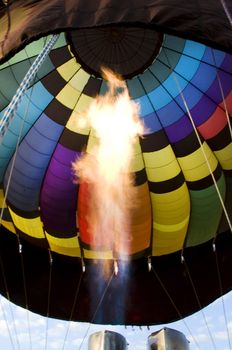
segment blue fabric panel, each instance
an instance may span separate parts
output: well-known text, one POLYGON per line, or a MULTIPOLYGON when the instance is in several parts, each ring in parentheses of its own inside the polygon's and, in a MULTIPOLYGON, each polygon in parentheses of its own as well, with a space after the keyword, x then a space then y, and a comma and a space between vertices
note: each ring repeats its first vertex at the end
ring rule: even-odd
POLYGON ((140 104, 140 116, 143 117, 153 112, 154 110, 153 105, 152 107, 150 100, 149 102, 149 98, 145 95, 135 100, 137 102, 140 104))
MULTIPOLYGON (((42 115, 28 133, 20 145, 16 159, 9 191, 8 195, 8 199, 10 203, 22 210, 28 211, 37 209, 39 205, 39 197, 38 195, 43 178, 51 158, 64 127, 51 120, 44 114, 42 115)), ((6 186, 8 179, 12 163, 11 161, 7 169, 4 181, 4 186, 6 186)))
POLYGON ((143 118, 142 119, 144 123, 145 129, 144 135, 153 133, 162 129, 162 127, 157 115, 154 111, 153 113, 149 114, 143 118))

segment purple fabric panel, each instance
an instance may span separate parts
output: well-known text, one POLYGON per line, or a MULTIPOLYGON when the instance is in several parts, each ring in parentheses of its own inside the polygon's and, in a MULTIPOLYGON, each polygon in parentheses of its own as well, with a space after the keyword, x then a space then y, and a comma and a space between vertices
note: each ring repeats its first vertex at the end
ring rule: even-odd
POLYGON ((74 175, 72 169, 72 164, 80 155, 80 153, 70 150, 59 144, 55 151, 48 169, 45 178, 41 192, 41 196, 40 200, 41 204, 41 215, 45 228, 55 230, 62 232, 73 233, 76 231, 76 214, 77 192, 77 185, 74 180, 74 175))
MULTIPOLYGON (((216 109, 218 104, 220 104, 223 100, 219 85, 218 80, 216 77, 213 83, 209 89, 207 90, 205 95, 203 95, 199 102, 191 109, 191 114, 195 122, 196 126, 199 126, 209 119, 216 109)), ((231 92, 232 86, 232 77, 228 74, 221 71, 219 71, 219 76, 222 86, 225 97, 231 92)))
POLYGON ((213 102, 205 95, 203 95, 201 99, 191 110, 191 115, 193 119, 196 126, 198 126, 200 125, 209 119, 214 112, 217 106, 214 102, 213 102))
POLYGON ((186 115, 183 116, 183 117, 173 124, 165 128, 165 131, 168 138, 171 144, 179 141, 185 138, 190 134, 192 133, 193 129, 193 128, 190 121, 188 116, 186 115))
POLYGON ((175 122, 177 122, 183 117, 184 113, 183 108, 182 110, 178 104, 177 104, 175 100, 173 100, 160 109, 156 111, 159 121, 162 125, 162 127, 167 127, 175 122))
MULTIPOLYGON (((222 71, 218 71, 218 75, 223 89, 224 95, 226 96, 230 93, 232 86, 232 74, 229 74, 222 71)), ((223 99, 220 89, 218 80, 216 77, 214 82, 211 86, 206 93, 208 95, 216 102, 214 103, 221 103, 223 99)))
POLYGON ((223 70, 231 74, 232 72, 232 55, 228 54, 225 54, 225 57, 223 61, 220 65, 219 69, 223 70))

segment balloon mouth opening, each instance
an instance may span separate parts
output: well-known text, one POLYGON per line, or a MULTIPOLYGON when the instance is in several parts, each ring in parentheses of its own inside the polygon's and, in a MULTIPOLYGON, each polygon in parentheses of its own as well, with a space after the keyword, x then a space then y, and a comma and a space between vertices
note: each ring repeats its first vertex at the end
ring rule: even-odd
POLYGON ((158 32, 153 29, 144 27, 112 26, 105 26, 107 27, 88 28, 69 31, 66 35, 66 38, 71 50, 77 61, 87 72, 96 77, 102 77, 101 70, 102 66, 107 67, 118 74, 124 79, 129 79, 145 71, 152 63, 160 52, 163 40, 163 34, 158 32))

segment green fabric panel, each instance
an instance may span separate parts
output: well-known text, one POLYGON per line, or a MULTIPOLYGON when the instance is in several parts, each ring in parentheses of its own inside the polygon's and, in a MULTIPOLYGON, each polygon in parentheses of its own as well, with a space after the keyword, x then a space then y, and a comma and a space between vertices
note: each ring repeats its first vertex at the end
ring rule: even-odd
POLYGON ((175 36, 169 35, 165 35, 165 39, 163 45, 163 46, 168 48, 173 49, 178 52, 182 53, 183 50, 185 46, 185 39, 175 36))
POLYGON ((1 111, 8 105, 9 101, 10 100, 6 99, 4 95, 0 92, 0 111, 1 111))
MULTIPOLYGON (((35 59, 35 57, 29 60, 30 59, 28 59, 15 65, 11 66, 12 71, 15 78, 19 84, 21 83, 29 69, 35 59)), ((38 72, 34 81, 35 84, 39 79, 41 79, 42 78, 50 72, 55 69, 55 68, 48 56, 45 61, 43 63, 38 72)))
MULTIPOLYGON (((186 239, 186 247, 190 246, 194 246, 205 242, 211 239, 216 235, 221 218, 222 214, 222 207, 214 184, 208 188, 198 191, 189 190, 191 205, 191 212, 189 226, 186 239)), ((223 199, 225 198, 225 194, 226 188, 223 174, 217 182, 219 189, 223 199)))
POLYGON ((59 37, 54 46, 53 45, 54 50, 55 48, 59 48, 65 46, 67 44, 65 36, 65 33, 63 32, 61 33, 60 33, 59 37))
POLYGON ((10 101, 14 95, 19 85, 17 81, 13 75, 9 68, 0 71, 0 81, 3 81, 4 83, 5 84, 1 84, 1 92, 5 97, 8 101, 10 101))
POLYGON ((47 75, 48 74, 55 69, 55 68, 49 57, 47 57, 40 68, 36 75, 35 83, 36 82, 38 81, 47 75))
MULTIPOLYGON (((159 57, 159 60, 158 60, 152 65, 148 68, 159 80, 159 82, 162 82, 166 80, 169 76, 170 74, 170 70, 168 66, 167 66, 168 64, 165 56, 162 54, 163 59, 161 62, 160 58, 162 57, 159 57)), ((160 83, 159 84, 157 83, 156 87, 160 85, 160 83)), ((176 54, 175 57, 177 57, 176 54)), ((177 61, 176 64, 178 61, 177 59, 177 61)))
MULTIPOLYGON (((6 99, 9 103, 19 86, 29 69, 34 59, 28 60, 28 59, 13 65, 9 68, 10 67, 0 70, 0 81, 4 81, 4 84, 1 85, 1 93, 4 97, 4 101, 3 103, 0 95, 0 105, 1 111, 6 105, 6 99)), ((48 57, 44 62, 36 76, 34 83, 35 83, 54 69, 54 66, 48 57)))
POLYGON ((166 35, 164 40, 163 47, 160 52, 153 64, 149 67, 149 70, 153 72, 157 78, 161 83, 163 82, 169 77, 170 73, 170 65, 172 69, 174 69, 178 63, 185 45, 185 40, 168 35, 166 35), (167 61, 167 57, 168 55, 168 59, 167 61))
MULTIPOLYGON (((144 87, 147 93, 151 92, 152 91, 160 85, 159 81, 156 78, 156 77, 148 70, 145 71, 140 77, 142 84, 144 87)), ((170 74, 170 71, 169 72, 170 74)))
POLYGON ((36 56, 41 52, 48 41, 49 40, 49 36, 48 38, 45 37, 33 42, 26 46, 24 50, 26 55, 25 54, 25 59, 30 58, 36 56))
MULTIPOLYGON (((38 55, 42 50, 44 46, 49 40, 52 36, 48 36, 40 39, 31 43, 32 44, 27 45, 25 49, 22 50, 17 53, 8 61, 1 65, 1 69, 7 68, 10 65, 8 64, 13 65, 20 62, 25 60, 26 59, 34 57, 38 55)), ((64 33, 61 33, 58 39, 53 48, 57 48, 62 47, 66 45, 66 41, 64 33)))

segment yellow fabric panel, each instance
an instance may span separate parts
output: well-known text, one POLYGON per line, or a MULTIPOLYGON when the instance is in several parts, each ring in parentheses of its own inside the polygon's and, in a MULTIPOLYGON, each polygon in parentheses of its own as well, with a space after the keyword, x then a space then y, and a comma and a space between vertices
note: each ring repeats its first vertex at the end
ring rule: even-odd
POLYGON ((158 151, 151 152, 147 153, 143 153, 144 161, 146 168, 147 176, 149 181, 155 182, 159 182, 163 181, 168 180, 176 176, 180 173, 180 168, 175 155, 170 145, 168 145, 168 146, 158 151))
POLYGON ((20 216, 13 212, 11 208, 9 208, 10 213, 15 226, 17 228, 24 233, 32 237, 40 239, 45 238, 42 222, 41 223, 40 217, 34 218, 24 218, 20 216))
POLYGON ((190 214, 190 201, 188 189, 185 182, 181 187, 171 192, 159 194, 150 193, 152 203, 153 219, 153 248, 152 246, 153 255, 167 254, 172 252, 177 251, 183 247, 184 242, 187 231, 190 214))
POLYGON ((115 251, 124 255, 131 255, 140 252, 144 250, 150 246, 151 238, 151 206, 150 195, 147 182, 146 183, 136 187, 136 196, 134 202, 134 206, 130 210, 129 216, 130 224, 130 231, 128 235, 122 232, 119 232, 115 240, 115 251))
POLYGON ((106 260, 111 259, 111 260, 113 259, 113 255, 112 251, 95 251, 91 250, 83 249, 84 258, 91 259, 108 259, 106 260))
POLYGON ((50 247, 51 251, 61 254, 70 256, 75 257, 81 257, 81 253, 79 243, 77 237, 67 238, 59 238, 52 236, 46 232, 46 237, 50 247))
POLYGON ((142 170, 143 168, 144 170, 144 164, 142 154, 137 154, 132 157, 131 166, 130 165, 131 172, 137 172, 142 170))
POLYGON ((183 247, 185 237, 188 226, 189 218, 187 218, 185 222, 183 222, 182 228, 180 227, 175 230, 175 227, 172 227, 172 229, 170 232, 166 231, 165 234, 165 241, 163 238, 164 231, 157 228, 154 230, 154 234, 156 238, 155 244, 153 241, 153 255, 158 256, 167 254, 175 252, 182 249, 183 247))
POLYGON ((77 63, 75 58, 73 58, 66 62, 62 65, 57 68, 58 73, 61 75, 64 80, 68 82, 76 73, 80 68, 80 64, 77 63))
POLYGON ((1 224, 2 222, 2 224, 5 228, 13 233, 16 233, 15 228, 12 222, 7 221, 3 220, 2 220, 1 224))
POLYGON ((82 114, 86 113, 87 109, 91 106, 90 105, 93 101, 93 97, 88 96, 82 93, 77 103, 74 107, 74 109, 77 113, 82 114))
POLYGON ((76 105, 81 93, 68 84, 65 85, 65 86, 59 93, 56 97, 58 101, 70 109, 73 109, 75 106, 76 105))
POLYGON ((94 148, 98 145, 99 141, 98 138, 97 138, 94 136, 93 135, 91 132, 88 139, 87 150, 86 148, 87 153, 91 154, 95 154, 94 152, 94 148))
POLYGON ((156 168, 162 167, 167 164, 167 160, 168 158, 168 163, 172 162, 175 157, 175 155, 170 145, 167 146, 160 150, 152 152, 144 152, 144 158, 145 164, 149 167, 154 167, 152 166, 158 167, 156 168))
MULTIPOLYGON (((134 172, 140 171, 140 170, 144 169, 144 163, 141 148, 139 141, 137 141, 133 146, 133 153, 131 163, 131 171, 134 172)), ((120 140, 119 141, 120 143, 120 140)))
POLYGON ((223 149, 218 151, 215 151, 214 153, 218 160, 222 168, 222 169, 227 170, 232 170, 232 143, 231 143, 223 149))
POLYGON ((70 79, 69 83, 71 86, 77 90, 82 92, 84 88, 90 77, 91 76, 82 69, 81 69, 70 79))
POLYGON ((7 208, 7 206, 5 202, 4 201, 5 197, 4 199, 4 194, 3 189, 0 189, 0 208, 4 208, 2 207, 7 208))
MULTIPOLYGON (((196 181, 204 178, 210 174, 210 171, 206 162, 203 152, 201 148, 200 148, 196 150, 196 151, 189 155, 184 157, 179 157, 178 160, 184 175, 186 181, 196 181)), ((215 156, 206 143, 204 142, 203 146, 204 150, 212 171, 216 169, 218 162, 215 156)))
MULTIPOLYGON (((2 219, 1 223, 5 228, 14 233, 16 233, 15 228, 12 222, 11 221, 7 221, 2 219)), ((4 201, 4 194, 3 189, 0 189, 0 206, 1 210, 4 206, 4 208, 7 208, 7 206, 5 202, 4 201)))
POLYGON ((88 135, 90 132, 90 127, 86 126, 84 126, 82 118, 85 118, 79 113, 78 113, 74 110, 71 115, 66 125, 66 128, 70 130, 79 134, 86 135, 88 135))
POLYGON ((177 176, 180 172, 181 171, 178 163, 176 159, 175 158, 172 162, 168 163, 162 167, 156 168, 155 167, 153 168, 146 167, 146 171, 148 180, 152 182, 160 182, 171 179, 177 176))

